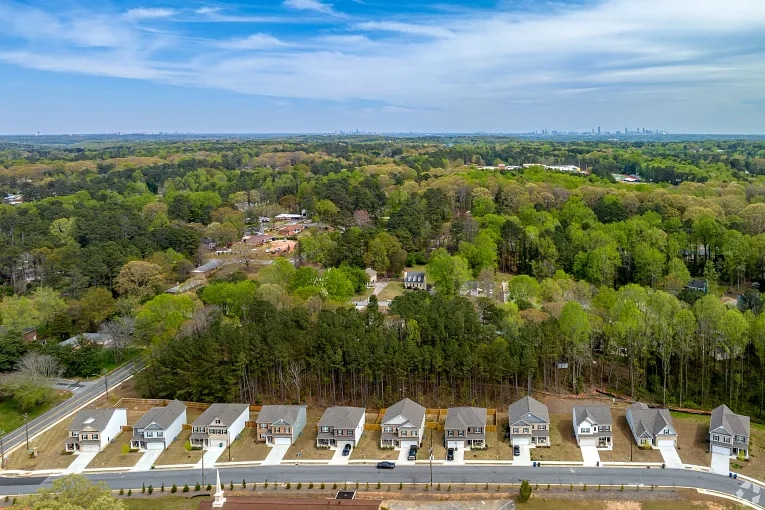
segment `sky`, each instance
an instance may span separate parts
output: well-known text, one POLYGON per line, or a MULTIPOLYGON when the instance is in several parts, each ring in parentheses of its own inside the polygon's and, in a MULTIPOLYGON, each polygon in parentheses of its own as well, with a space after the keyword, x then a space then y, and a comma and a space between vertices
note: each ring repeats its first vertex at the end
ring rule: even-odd
POLYGON ((164 0, 50 0, 28 1, 1 0, 0 9, 0 134, 148 132, 218 133, 325 133, 356 130, 371 132, 527 132, 546 129, 567 131, 657 129, 680 133, 765 134, 765 1, 761 0, 370 0, 164 0))

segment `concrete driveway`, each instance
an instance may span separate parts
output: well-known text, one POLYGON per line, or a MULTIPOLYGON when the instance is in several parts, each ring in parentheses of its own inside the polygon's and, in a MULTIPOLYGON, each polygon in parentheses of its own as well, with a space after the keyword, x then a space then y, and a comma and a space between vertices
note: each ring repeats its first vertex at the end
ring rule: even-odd
POLYGON ((532 462, 530 458, 530 449, 529 445, 519 445, 520 455, 513 457, 513 466, 531 466, 532 462))
POLYGON ((214 446, 216 447, 209 447, 205 450, 203 455, 203 459, 198 462, 195 467, 201 469, 204 464, 205 469, 212 468, 217 460, 226 448, 214 446))
POLYGON ((270 451, 266 458, 260 465, 279 465, 283 458, 289 448, 289 445, 272 445, 270 451))
POLYGON ((662 456, 664 462, 668 468, 683 468, 683 464, 677 452, 675 447, 667 446, 661 446, 657 449, 659 449, 662 456))
POLYGON ((68 466, 64 472, 64 474, 78 474, 82 472, 86 467, 95 457, 99 452, 85 452, 74 455, 75 458, 72 463, 68 466))
POLYGON ((399 452, 399 454, 397 460, 397 465, 415 465, 415 461, 410 461, 406 458, 408 458, 408 448, 402 448, 399 452))
POLYGON ((729 471, 729 461, 730 459, 728 455, 717 453, 712 453, 711 463, 710 468, 711 472, 724 475, 728 475, 729 471))
MULTIPOLYGON (((347 465, 350 459, 350 454, 346 456, 342 456, 343 448, 339 448, 334 451, 333 458, 329 461, 329 465, 347 465)), ((352 454, 352 449, 351 452, 352 454)))
POLYGON ((452 464, 458 466, 464 466, 465 463, 464 458, 465 453, 465 449, 461 448, 457 448, 454 452, 454 460, 446 463, 447 465, 452 464))
POLYGON ((136 464, 130 471, 147 471, 151 470, 151 467, 155 462, 162 452, 164 450, 147 450, 142 456, 136 464))
POLYGON ((581 446, 580 448, 583 460, 584 466, 597 466, 600 460, 599 453, 596 446, 581 446))

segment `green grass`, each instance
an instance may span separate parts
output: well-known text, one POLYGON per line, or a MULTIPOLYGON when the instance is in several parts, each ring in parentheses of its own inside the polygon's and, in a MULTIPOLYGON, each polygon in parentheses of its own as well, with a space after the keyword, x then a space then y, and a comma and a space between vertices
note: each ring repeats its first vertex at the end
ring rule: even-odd
POLYGON ((132 360, 141 354, 142 350, 137 348, 129 348, 124 351, 122 360, 119 364, 114 361, 114 356, 111 352, 103 351, 99 366, 100 366, 98 375, 95 377, 101 377, 101 372, 105 369, 110 372, 122 365, 132 360))
MULTIPOLYGON (((167 496, 155 497, 159 487, 155 487, 155 495, 151 498, 138 498, 134 499, 126 498, 122 499, 125 505, 128 510, 196 510, 202 498, 187 498, 167 496)), ((134 496, 140 494, 140 487, 137 491, 133 491, 134 496)), ((166 484, 166 491, 170 490, 166 484)), ((193 494, 193 485, 190 488, 193 494)), ((182 486, 178 488, 180 493, 182 486)))
MULTIPOLYGON (((11 399, 0 399, 0 429, 8 433, 24 424, 24 420, 23 413, 11 399)), ((49 402, 40 406, 33 410, 29 411, 29 421, 44 413, 59 403, 71 396, 70 392, 51 390, 51 394, 49 402)))

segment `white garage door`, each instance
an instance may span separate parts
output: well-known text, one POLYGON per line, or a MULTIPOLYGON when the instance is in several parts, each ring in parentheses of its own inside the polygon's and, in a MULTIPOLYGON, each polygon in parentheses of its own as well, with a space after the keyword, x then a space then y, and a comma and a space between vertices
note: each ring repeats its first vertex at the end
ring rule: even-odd
POLYGON ((409 441, 400 441, 400 447, 403 449, 407 449, 411 446, 419 447, 419 443, 415 440, 411 440, 409 441))
POLYGON ((673 439, 660 439, 656 442, 658 447, 666 446, 670 447, 675 446, 675 443, 673 439))
POLYGON ((591 437, 584 437, 579 439, 580 446, 597 446, 597 438, 591 437))
POLYGON ((727 455, 729 456, 731 452, 730 453, 730 448, 716 445, 712 445, 712 450, 711 448, 712 453, 727 455))
POLYGON ((530 437, 516 437, 512 439, 512 444, 515 445, 530 445, 530 437))
POLYGON ((273 439, 273 444, 276 445, 291 445, 291 439, 287 437, 276 437, 274 438, 273 439))
POLYGON ((148 442, 146 445, 146 449, 149 450, 163 450, 164 448, 164 443, 156 442, 148 442))
POLYGON ((447 441, 447 448, 461 448, 465 445, 464 444, 462 441, 447 441))

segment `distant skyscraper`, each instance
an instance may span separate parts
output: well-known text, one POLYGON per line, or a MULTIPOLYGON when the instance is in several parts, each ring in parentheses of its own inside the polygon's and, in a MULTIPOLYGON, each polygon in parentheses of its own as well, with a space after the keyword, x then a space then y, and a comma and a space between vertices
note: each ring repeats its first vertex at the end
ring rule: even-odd
POLYGON ((597 129, 597 133, 600 137, 601 133, 601 128, 599 125, 597 129))
POLYGON ((627 135, 628 133, 628 128, 625 126, 624 134, 627 135))

